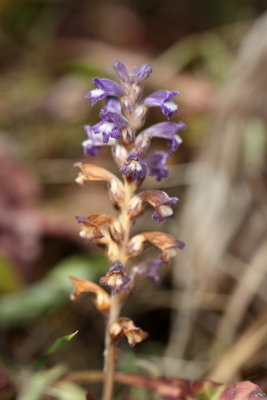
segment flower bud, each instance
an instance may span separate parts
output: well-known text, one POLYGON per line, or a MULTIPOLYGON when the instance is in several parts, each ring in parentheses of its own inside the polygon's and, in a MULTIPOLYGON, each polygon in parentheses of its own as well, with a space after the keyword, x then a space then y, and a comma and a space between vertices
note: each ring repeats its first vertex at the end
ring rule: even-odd
POLYGON ((143 202, 142 201, 138 196, 134 196, 129 203, 127 210, 128 215, 130 219, 132 219, 136 218, 140 215, 141 215, 144 210, 143 202))
POLYGON ((117 243, 112 240, 111 241, 111 237, 107 244, 107 255, 109 259, 112 263, 118 260, 119 254, 119 248, 117 243))
POLYGON ((110 225, 109 228, 110 234, 113 240, 118 243, 122 242, 124 238, 124 231, 121 224, 118 220, 114 220, 110 225))
POLYGON ((115 161, 118 166, 121 167, 125 162, 127 158, 128 153, 126 148, 124 146, 117 144, 112 148, 112 154, 115 161))
POLYGON ((143 105, 139 105, 135 110, 133 114, 132 120, 133 120, 134 127, 137 129, 139 129, 144 123, 145 118, 147 110, 147 109, 148 108, 143 105))

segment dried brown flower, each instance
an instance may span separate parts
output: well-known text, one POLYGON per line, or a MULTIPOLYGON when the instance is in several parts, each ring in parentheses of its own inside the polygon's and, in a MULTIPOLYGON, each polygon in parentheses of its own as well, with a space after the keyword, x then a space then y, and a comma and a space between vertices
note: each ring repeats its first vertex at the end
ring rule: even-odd
POLYGON ((92 293, 95 295, 94 302, 96 306, 99 311, 105 314, 109 311, 110 305, 110 297, 107 292, 100 287, 100 286, 93 282, 86 280, 79 279, 72 277, 70 277, 71 280, 75 288, 71 295, 71 299, 73 300, 77 300, 80 295, 84 293, 92 293))

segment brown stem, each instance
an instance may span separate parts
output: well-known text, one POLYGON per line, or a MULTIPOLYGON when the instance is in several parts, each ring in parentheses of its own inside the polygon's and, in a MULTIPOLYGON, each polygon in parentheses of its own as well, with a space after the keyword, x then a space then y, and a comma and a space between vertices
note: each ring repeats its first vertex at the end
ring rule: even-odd
MULTIPOLYGON (((119 292, 116 295, 112 296, 105 337, 104 364, 104 376, 105 376, 103 389, 102 400, 111 400, 113 391, 115 371, 116 366, 117 350, 117 344, 112 338, 110 334, 110 329, 113 322, 117 320, 119 316, 122 305, 122 300, 119 292)), ((127 212, 127 207, 130 200, 133 194, 133 190, 125 178, 124 186, 125 194, 125 198, 124 203, 121 207, 120 221, 124 230, 124 239, 120 246, 119 255, 118 259, 121 263, 125 265, 127 259, 126 254, 126 247, 128 242, 131 225, 127 212)))
POLYGON ((111 400, 112 396, 114 381, 115 370, 116 360, 116 354, 117 350, 116 345, 110 334, 110 329, 111 325, 119 316, 121 305, 119 301, 119 294, 117 294, 112 297, 111 302, 109 315, 106 329, 105 340, 104 363, 104 374, 105 376, 102 400, 111 400))
MULTIPOLYGON (((120 384, 130 386, 138 387, 154 391, 165 397, 176 399, 190 398, 192 397, 191 386, 191 382, 181 379, 173 379, 151 378, 129 373, 117 372, 114 376, 114 381, 120 384)), ((77 383, 86 383, 90 382, 94 383, 103 381, 105 376, 102 371, 90 370, 92 371, 79 371, 73 372, 64 377, 63 379, 69 381, 77 383)))

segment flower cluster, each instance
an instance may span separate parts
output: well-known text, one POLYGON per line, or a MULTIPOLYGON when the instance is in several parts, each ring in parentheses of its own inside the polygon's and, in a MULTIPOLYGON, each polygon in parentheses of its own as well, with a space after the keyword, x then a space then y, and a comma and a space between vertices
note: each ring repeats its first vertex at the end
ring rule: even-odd
MULTIPOLYGON (((100 111, 100 122, 94 125, 86 125, 84 129, 88 138, 82 143, 85 155, 93 157, 97 156, 102 146, 109 146, 118 170, 122 175, 122 180, 115 175, 103 168, 89 163, 76 163, 80 171, 76 182, 82 185, 89 181, 107 181, 109 195, 119 214, 117 218, 102 214, 95 214, 84 217, 77 217, 77 221, 81 226, 80 236, 87 242, 92 242, 98 245, 105 246, 108 257, 112 265, 106 274, 99 280, 101 285, 111 290, 111 296, 119 296, 122 303, 133 289, 136 279, 143 277, 147 278, 156 284, 160 284, 159 268, 168 263, 170 258, 176 254, 176 250, 184 248, 184 243, 175 239, 171 235, 157 231, 140 233, 132 237, 130 233, 132 221, 143 213, 147 204, 153 207, 152 218, 158 223, 162 223, 173 214, 172 206, 178 202, 178 197, 169 197, 167 193, 157 190, 137 191, 147 174, 160 180, 168 176, 168 169, 166 164, 171 153, 177 150, 182 142, 179 132, 186 127, 184 123, 170 121, 179 108, 172 100, 178 93, 177 91, 159 90, 143 98, 143 90, 144 82, 152 72, 151 65, 144 65, 135 67, 132 72, 128 72, 124 64, 115 61, 114 69, 119 78, 120 83, 104 78, 93 78, 94 87, 86 96, 93 105, 99 101, 104 100, 104 104, 100 111), (159 107, 164 115, 168 120, 142 129, 150 107, 159 107), (138 263, 134 262, 135 258, 141 255, 145 248, 145 242, 154 245, 160 252, 159 257, 155 259, 144 260, 138 263), (162 138, 168 142, 165 150, 150 152, 149 148, 153 138, 162 138), (130 259, 133 266, 129 268, 130 259)), ((119 319, 111 321, 109 327, 114 335, 120 336, 126 335, 131 346, 144 339, 146 335, 140 328, 136 328, 132 321, 124 317, 119 319)), ((72 278, 76 288, 73 296, 76 298, 87 289, 96 296, 95 303, 101 312, 101 306, 106 314, 111 306, 111 298, 107 299, 103 292, 108 296, 104 289, 95 284, 81 283, 83 281, 72 278)))
POLYGON ((169 157, 170 153, 176 150, 182 142, 178 132, 185 128, 185 124, 181 122, 177 123, 168 121, 156 124, 142 131, 136 136, 136 131, 142 127, 149 107, 160 107, 164 115, 170 120, 179 108, 172 100, 179 92, 175 91, 161 90, 155 92, 143 99, 141 98, 144 80, 151 74, 152 70, 149 65, 143 65, 139 67, 135 67, 132 73, 128 73, 126 67, 121 62, 115 62, 114 67, 115 71, 121 80, 121 85, 112 80, 104 78, 94 78, 93 81, 96 87, 88 93, 86 97, 91 99, 93 105, 100 100, 105 99, 105 104, 100 113, 100 122, 92 126, 86 125, 85 129, 88 138, 83 142, 84 152, 87 155, 96 156, 100 150, 101 146, 106 145, 114 147, 122 145, 131 149, 123 163, 120 171, 128 177, 135 179, 143 180, 147 172, 158 180, 168 176, 168 171, 166 167, 166 163, 169 157), (146 154, 152 138, 162 138, 168 140, 169 151, 159 151, 146 154))

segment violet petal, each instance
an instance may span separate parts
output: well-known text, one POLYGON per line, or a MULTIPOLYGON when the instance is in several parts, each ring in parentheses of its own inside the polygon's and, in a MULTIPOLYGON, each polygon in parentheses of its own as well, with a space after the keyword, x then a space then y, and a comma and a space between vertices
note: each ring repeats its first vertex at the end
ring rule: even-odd
POLYGON ((90 91, 86 96, 87 98, 91 98, 92 100, 92 104, 94 104, 98 101, 101 100, 107 96, 114 96, 118 97, 122 95, 123 94, 123 90, 121 86, 114 81, 109 79, 96 77, 92 79, 93 82, 96 86, 96 88, 90 91))
POLYGON ((115 71, 123 83, 124 82, 129 82, 129 75, 127 69, 123 63, 119 61, 116 61, 113 65, 113 67, 115 71))
POLYGON ((173 114, 177 111, 178 107, 173 101, 172 103, 172 98, 180 92, 176 91, 160 90, 153 93, 144 99, 144 104, 150 107, 158 106, 161 107, 162 112, 170 119, 172 118, 173 114))
POLYGON ((144 178, 146 174, 147 170, 147 166, 145 162, 144 163, 139 153, 135 151, 133 151, 129 153, 129 154, 126 161, 120 170, 120 172, 133 179, 139 180, 144 178))
POLYGON ((163 178, 167 177, 169 172, 165 165, 169 157, 169 153, 168 153, 164 151, 158 151, 150 153, 146 156, 145 160, 147 164, 150 176, 155 176, 156 180, 159 181, 163 178))

